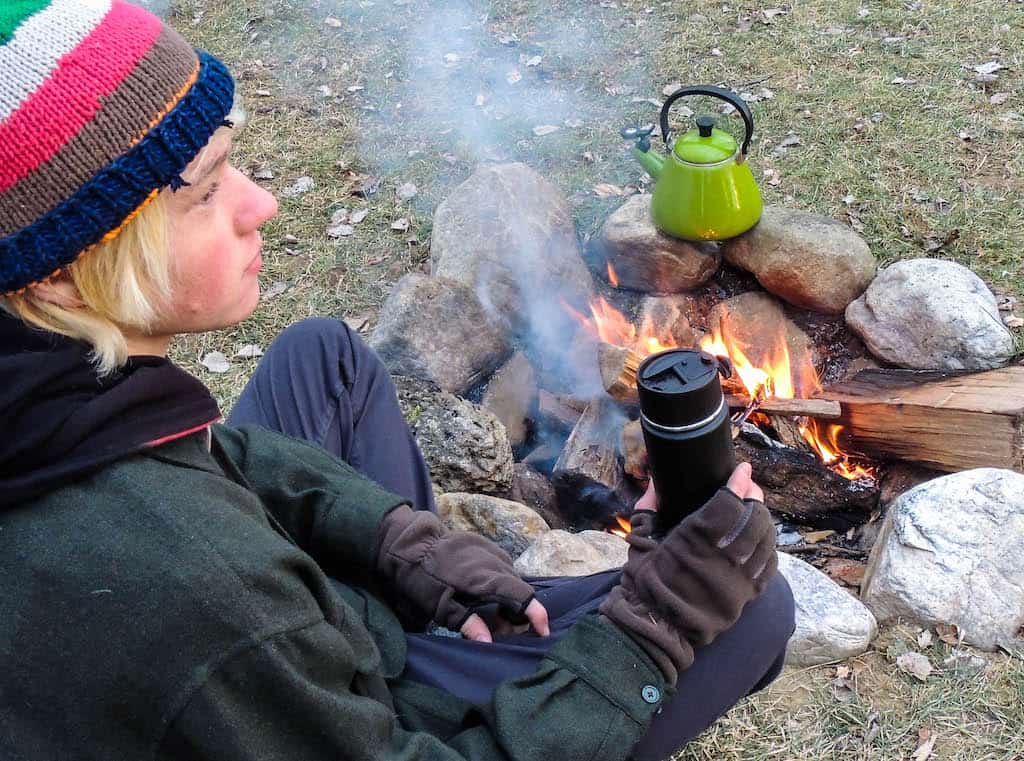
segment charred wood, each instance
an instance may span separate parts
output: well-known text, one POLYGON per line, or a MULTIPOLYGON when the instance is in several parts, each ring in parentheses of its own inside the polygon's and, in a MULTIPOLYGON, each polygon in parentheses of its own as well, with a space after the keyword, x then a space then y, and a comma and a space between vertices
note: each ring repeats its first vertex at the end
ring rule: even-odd
POLYGON ((879 486, 869 479, 848 480, 824 466, 815 456, 773 442, 752 426, 744 426, 743 432, 734 441, 738 461, 752 464, 754 481, 764 489, 768 508, 798 523, 819 528, 845 531, 866 521, 877 504, 879 486))

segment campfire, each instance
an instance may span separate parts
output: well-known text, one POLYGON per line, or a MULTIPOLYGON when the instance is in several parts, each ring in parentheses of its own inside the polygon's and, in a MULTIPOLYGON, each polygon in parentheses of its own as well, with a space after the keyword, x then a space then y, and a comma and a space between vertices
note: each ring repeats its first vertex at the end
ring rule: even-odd
MULTIPOLYGON (((774 431, 770 414, 798 413, 805 409, 797 405, 779 404, 784 400, 810 399, 822 389, 816 370, 806 355, 794 361, 783 336, 765 336, 761 346, 751 347, 727 330, 718 329, 699 339, 699 348, 716 356, 728 358, 734 372, 733 378, 724 382, 731 407, 742 407, 733 417, 734 423, 750 422, 767 432, 774 431)), ((611 378, 604 372, 608 392, 626 403, 634 401, 635 371, 640 362, 649 355, 680 346, 668 328, 656 325, 648 315, 638 327, 600 295, 590 304, 591 315, 587 316, 567 306, 589 335, 601 343, 604 356, 608 356, 609 350, 602 347, 616 347, 629 353, 618 355, 625 366, 611 378), (619 378, 624 369, 627 378, 619 378)), ((878 468, 845 449, 840 440, 844 426, 799 415, 795 418, 799 434, 822 464, 847 480, 866 479, 871 482, 877 481, 878 468)), ((613 285, 616 281, 614 270, 609 263, 609 280, 613 285)))

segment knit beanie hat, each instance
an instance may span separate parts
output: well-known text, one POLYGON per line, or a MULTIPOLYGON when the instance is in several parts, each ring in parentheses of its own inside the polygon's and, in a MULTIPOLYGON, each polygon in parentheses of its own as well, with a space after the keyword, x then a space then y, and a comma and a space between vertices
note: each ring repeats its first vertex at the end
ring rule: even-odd
POLYGON ((223 64, 209 54, 196 50, 152 13, 120 0, 0 0, 0 294, 12 293, 52 277, 98 243, 112 239, 164 187, 180 184, 180 174, 223 123, 232 106, 235 85, 223 64))

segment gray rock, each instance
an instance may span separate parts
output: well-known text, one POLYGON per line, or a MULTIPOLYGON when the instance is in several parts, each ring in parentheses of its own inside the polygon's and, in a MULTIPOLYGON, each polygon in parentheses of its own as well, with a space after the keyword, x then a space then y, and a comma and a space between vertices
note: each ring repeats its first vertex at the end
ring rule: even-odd
POLYGON ((630 197, 607 218, 599 234, 593 242, 595 258, 610 263, 618 280, 618 287, 649 293, 675 293, 695 288, 707 282, 716 272, 720 264, 721 257, 716 243, 692 243, 663 234, 655 227, 650 213, 651 195, 644 194, 630 197))
POLYGON ((518 352, 492 376, 488 383, 481 404, 496 415, 506 428, 510 442, 514 447, 526 442, 528 423, 537 402, 538 391, 535 373, 529 361, 522 352, 518 352))
POLYGON ((926 626, 942 623, 958 625, 966 643, 985 649, 1012 643, 1024 621, 1024 475, 1008 470, 985 468, 959 472, 926 482, 906 492, 890 506, 879 537, 872 551, 862 590, 862 599, 882 622, 898 617, 926 626))
POLYGON ((562 307, 563 301, 583 311, 593 295, 593 279, 579 252, 575 228, 568 202, 559 190, 523 163, 482 165, 435 209, 431 239, 431 273, 457 280, 474 290, 488 312, 511 332, 563 342, 578 326, 562 307))
POLYGON ((932 259, 916 259, 897 262, 883 270, 863 295, 846 308, 846 322, 862 339, 875 356, 902 367, 918 369, 975 370, 990 369, 1005 364, 1015 352, 1013 336, 1002 322, 995 297, 980 278, 968 269, 956 263, 932 259))
POLYGON ((378 323, 368 342, 376 350, 392 373, 432 381, 447 392, 462 393, 489 376, 508 356, 511 350, 505 332, 487 316, 472 290, 457 281, 410 272, 396 283, 381 310, 378 323))
POLYGON ((796 606, 796 630, 788 645, 786 663, 798 666, 816 665, 855 656, 865 652, 877 633, 877 624, 871 612, 854 597, 813 566, 781 551, 778 555, 780 572, 786 578, 792 590, 796 606))
POLYGON ((837 221, 827 217, 782 207, 766 206, 758 224, 748 232, 723 244, 723 256, 729 263, 753 273, 764 288, 794 305, 827 314, 839 314, 865 290, 875 276, 876 262, 864 240, 854 231, 837 221))
POLYGON ((433 483, 444 492, 473 492, 505 495, 511 484, 513 469, 513 455, 504 427, 493 414, 477 405, 446 392, 434 385, 417 379, 398 376, 394 378, 400 406, 430 470, 433 483))
POLYGON ((452 529, 471 531, 490 539, 507 552, 514 559, 518 557, 537 539, 550 530, 546 522, 534 511, 528 507, 513 501, 481 494, 461 493, 445 493, 437 502, 438 513, 445 525, 452 529))
POLYGON ((575 533, 559 530, 552 530, 538 538, 514 563, 515 570, 523 577, 546 576, 581 576, 621 567, 627 560, 628 545, 624 540, 610 533, 591 530, 575 533))
POLYGON ((648 296, 641 301, 638 323, 640 327, 639 334, 643 336, 657 336, 662 346, 676 346, 689 348, 697 346, 698 337, 691 325, 689 314, 692 308, 692 299, 686 295, 671 295, 667 296, 648 296))
POLYGON ((787 318, 780 302, 769 294, 758 292, 748 292, 733 297, 715 305, 709 314, 708 325, 710 334, 723 336, 727 344, 738 344, 749 361, 756 367, 776 366, 780 363, 778 338, 784 335, 791 369, 797 375, 800 367, 807 370, 807 376, 794 378, 797 396, 808 396, 816 390, 813 372, 813 352, 811 340, 795 323, 787 318))

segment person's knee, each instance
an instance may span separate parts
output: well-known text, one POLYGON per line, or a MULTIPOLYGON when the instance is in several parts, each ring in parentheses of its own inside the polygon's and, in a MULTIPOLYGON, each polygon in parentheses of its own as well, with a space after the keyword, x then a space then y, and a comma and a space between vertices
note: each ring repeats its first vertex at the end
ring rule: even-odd
POLYGON ((777 646, 778 651, 783 649, 795 630, 795 602, 791 588, 784 576, 777 572, 757 601, 759 624, 765 642, 777 646))

